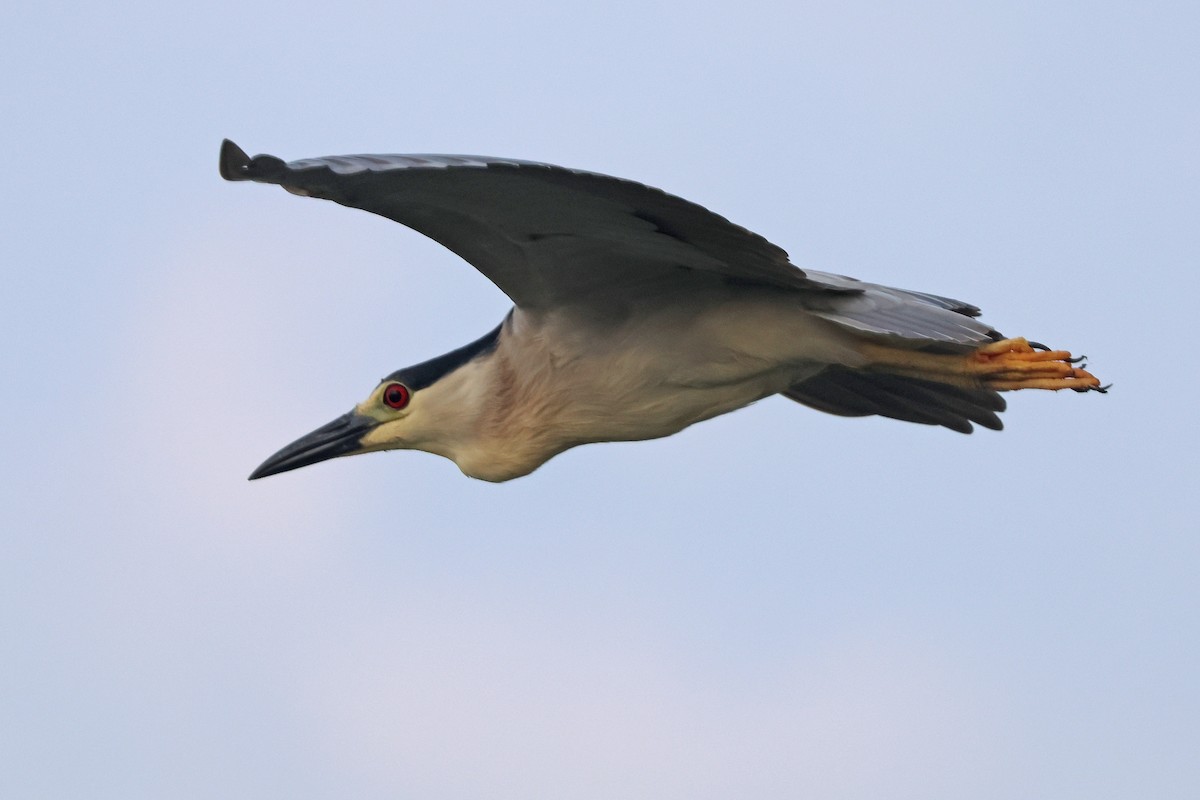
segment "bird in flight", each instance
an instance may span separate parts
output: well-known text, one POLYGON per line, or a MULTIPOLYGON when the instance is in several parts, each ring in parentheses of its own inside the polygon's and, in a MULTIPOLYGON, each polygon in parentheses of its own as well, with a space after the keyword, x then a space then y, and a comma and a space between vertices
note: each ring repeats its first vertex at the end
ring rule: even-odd
POLYGON ((456 350, 388 375, 354 409, 273 454, 249 476, 258 479, 336 457, 381 450, 416 449, 450 458, 467 476, 500 482, 528 474, 558 453, 584 443, 656 439, 775 394, 825 412, 845 416, 877 415, 970 433, 974 424, 999 431, 1005 402, 998 392, 1025 389, 1105 391, 1069 352, 1002 335, 977 319, 977 306, 933 294, 893 288, 793 266, 782 248, 698 205, 633 181, 523 160, 453 155, 349 155, 285 162, 269 154, 252 157, 226 139, 220 152, 220 175, 228 180, 278 184, 293 194, 321 198, 381 215, 422 233, 459 255, 508 295, 515 305, 497 328, 456 350))

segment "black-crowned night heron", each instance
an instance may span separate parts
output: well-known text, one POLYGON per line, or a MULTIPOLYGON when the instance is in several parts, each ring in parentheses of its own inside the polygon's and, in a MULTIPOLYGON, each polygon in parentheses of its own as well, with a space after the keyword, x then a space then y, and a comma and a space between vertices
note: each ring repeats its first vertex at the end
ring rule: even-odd
POLYGON ((223 178, 278 184, 294 194, 321 198, 381 215, 423 233, 464 258, 506 293, 516 305, 496 329, 457 350, 389 375, 353 410, 277 452, 250 476, 256 479, 339 456, 389 449, 417 449, 448 457, 468 476, 499 482, 527 474, 557 454, 582 443, 659 438, 775 394, 844 417, 878 415, 970 433, 973 423, 999 431, 1003 391, 1028 388, 1104 390, 1067 352, 1003 336, 975 319, 980 309, 964 302, 795 267, 782 249, 698 205, 634 182, 527 161, 450 155, 354 155, 285 162, 267 154, 252 158, 226 140, 219 160, 223 178))

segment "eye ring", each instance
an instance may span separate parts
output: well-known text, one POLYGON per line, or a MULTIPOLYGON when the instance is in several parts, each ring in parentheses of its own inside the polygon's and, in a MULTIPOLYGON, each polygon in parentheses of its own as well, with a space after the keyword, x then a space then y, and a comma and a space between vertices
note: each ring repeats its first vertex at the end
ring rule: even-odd
POLYGON ((411 392, 407 387, 400 383, 390 383, 384 390, 382 394, 383 402, 389 407, 396 410, 400 410, 404 408, 409 404, 411 397, 411 392))

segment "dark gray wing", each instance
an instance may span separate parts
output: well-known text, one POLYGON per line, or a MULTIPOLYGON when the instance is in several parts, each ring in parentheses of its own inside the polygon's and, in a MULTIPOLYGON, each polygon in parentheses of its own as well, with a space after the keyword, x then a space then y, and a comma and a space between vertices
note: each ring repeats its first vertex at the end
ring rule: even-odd
POLYGON ((994 430, 1001 430, 1003 426, 997 414, 1006 408, 1005 401, 997 392, 983 388, 967 389, 920 379, 837 366, 831 366, 813 377, 794 385, 781 394, 785 397, 819 410, 843 416, 863 416, 876 415, 923 424, 943 426, 962 433, 972 433, 972 423, 994 430))
POLYGON ((859 294, 859 287, 836 287, 813 281, 790 262, 782 249, 698 205, 635 182, 533 162, 472 156, 422 155, 361 155, 308 159, 287 163, 270 155, 251 157, 227 139, 221 149, 220 172, 224 178, 278 184, 293 193, 325 199, 385 216, 429 236, 468 261, 523 308, 547 307, 584 300, 600 292, 641 292, 652 286, 686 285, 689 276, 715 276, 825 294, 859 294))

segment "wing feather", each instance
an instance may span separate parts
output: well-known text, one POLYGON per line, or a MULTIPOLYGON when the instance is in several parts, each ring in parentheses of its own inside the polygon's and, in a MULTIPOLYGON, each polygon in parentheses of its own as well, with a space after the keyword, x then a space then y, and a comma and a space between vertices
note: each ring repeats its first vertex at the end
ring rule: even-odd
POLYGON ((220 170, 224 178, 277 184, 294 193, 328 200, 388 217, 432 238, 470 262, 522 307, 543 307, 584 300, 603 287, 635 293, 651 282, 664 280, 683 285, 690 273, 749 281, 785 288, 837 294, 860 291, 814 283, 788 261, 786 252, 761 237, 696 204, 632 181, 532 162, 476 156, 410 155, 364 155, 306 159, 289 163, 265 154, 252 158, 227 139, 221 151, 220 170))
POLYGON ((807 274, 811 280, 837 288, 847 289, 858 288, 860 292, 837 295, 807 295, 804 299, 805 307, 822 318, 854 330, 873 335, 899 337, 921 343, 935 343, 956 348, 969 348, 1004 337, 989 325, 976 319, 980 312, 980 308, 965 302, 927 293, 894 288, 837 275, 810 270, 807 274))
POLYGON ((654 291, 677 295, 698 282, 732 280, 792 290, 805 309, 838 325, 868 336, 898 337, 922 346, 971 347, 1001 337, 990 327, 974 319, 980 310, 971 304, 931 294, 891 288, 837 275, 800 269, 790 263, 785 251, 758 235, 694 203, 633 181, 523 160, 461 155, 353 155, 286 161, 270 155, 250 156, 227 139, 221 149, 220 172, 226 180, 274 183, 295 194, 325 199, 390 218, 434 239, 472 264, 524 309, 588 302, 604 296, 641 296, 654 291))
POLYGON ((963 433, 972 433, 972 423, 994 430, 1002 429, 1002 423, 996 413, 1005 409, 1005 401, 998 393, 985 389, 969 389, 918 379, 878 372, 850 370, 844 367, 830 367, 813 377, 790 387, 783 395, 795 401, 819 410, 843 416, 861 416, 876 415, 923 424, 938 425, 963 433))

